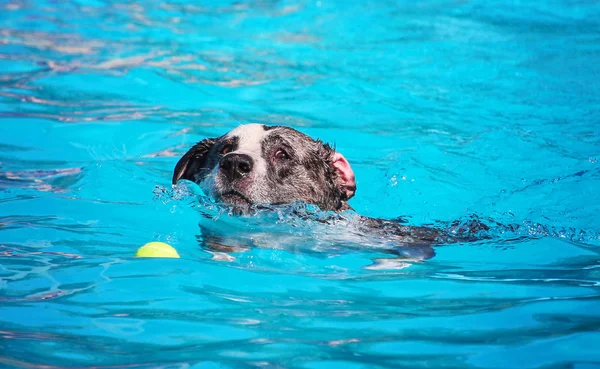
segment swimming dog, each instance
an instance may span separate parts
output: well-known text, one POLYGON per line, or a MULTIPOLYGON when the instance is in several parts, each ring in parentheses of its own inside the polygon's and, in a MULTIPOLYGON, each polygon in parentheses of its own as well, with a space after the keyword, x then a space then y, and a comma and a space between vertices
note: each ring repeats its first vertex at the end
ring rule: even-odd
MULTIPOLYGON (((352 209, 348 202, 357 192, 355 175, 347 159, 329 145, 289 127, 257 124, 247 124, 238 127, 218 138, 207 138, 197 143, 180 159, 175 168, 172 180, 173 185, 183 179, 197 183, 204 192, 219 202, 233 207, 240 214, 248 213, 255 205, 278 205, 299 202, 316 205, 323 211, 341 212, 352 209)), ((471 241, 473 232, 466 232, 468 236, 461 236, 436 228, 404 225, 398 222, 360 216, 360 230, 396 242, 402 246, 423 246, 428 251, 419 250, 427 259, 435 254, 428 246, 436 244, 471 241)), ((220 242, 212 242, 221 250, 232 250, 220 242)), ((475 227, 485 226, 479 222, 475 227)))

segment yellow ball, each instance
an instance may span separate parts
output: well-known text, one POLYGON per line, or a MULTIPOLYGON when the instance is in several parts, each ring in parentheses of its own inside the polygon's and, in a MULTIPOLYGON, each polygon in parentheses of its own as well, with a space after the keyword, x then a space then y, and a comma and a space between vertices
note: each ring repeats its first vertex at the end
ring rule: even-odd
POLYGON ((176 250, 171 246, 165 243, 161 242, 149 242, 137 250, 135 257, 142 257, 165 258, 180 258, 180 257, 176 250))

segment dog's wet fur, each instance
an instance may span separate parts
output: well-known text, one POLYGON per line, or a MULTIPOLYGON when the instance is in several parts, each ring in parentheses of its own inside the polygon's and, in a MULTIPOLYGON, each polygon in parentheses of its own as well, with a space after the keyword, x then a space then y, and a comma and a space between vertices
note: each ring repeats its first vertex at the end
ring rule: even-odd
POLYGON ((280 126, 270 127, 258 124, 242 125, 222 137, 205 139, 194 146, 184 155, 176 166, 173 178, 173 185, 182 178, 198 183, 203 190, 217 200, 243 209, 253 204, 285 204, 301 201, 319 206, 323 210, 332 210, 337 211, 349 208, 347 202, 354 194, 355 188, 354 175, 346 159, 329 146, 294 129, 280 126))
MULTIPOLYGON (((204 139, 192 147, 176 164, 172 181, 175 185, 181 178, 195 182, 209 195, 217 201, 231 206, 241 214, 247 213, 254 205, 276 205, 300 202, 316 205, 322 210, 338 212, 351 209, 347 201, 356 193, 355 177, 350 165, 346 159, 329 145, 314 139, 292 128, 281 126, 267 126, 259 124, 242 125, 221 137, 204 139)), ((408 226, 392 221, 362 217, 363 228, 377 236, 397 240, 400 245, 414 244, 427 245, 468 241, 473 241, 472 237, 458 237, 448 232, 434 228, 408 226)), ((478 223, 471 226, 475 232, 486 225, 478 223)))

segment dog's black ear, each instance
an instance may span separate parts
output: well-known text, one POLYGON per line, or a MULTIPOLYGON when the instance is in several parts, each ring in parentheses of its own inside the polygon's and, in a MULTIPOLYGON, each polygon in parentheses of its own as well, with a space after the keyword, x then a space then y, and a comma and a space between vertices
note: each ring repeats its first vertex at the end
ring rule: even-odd
POLYGON ((196 181, 196 176, 201 170, 205 168, 206 159, 209 152, 217 140, 217 138, 208 138, 199 142, 195 145, 180 159, 175 168, 172 180, 172 184, 176 184, 180 179, 184 179, 192 181, 196 181))

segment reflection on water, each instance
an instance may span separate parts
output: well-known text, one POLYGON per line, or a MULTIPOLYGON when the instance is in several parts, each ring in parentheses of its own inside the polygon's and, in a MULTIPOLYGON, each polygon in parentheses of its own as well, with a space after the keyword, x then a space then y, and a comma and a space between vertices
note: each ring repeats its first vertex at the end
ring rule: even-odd
POLYGON ((599 197, 600 97, 595 82, 600 74, 600 6, 591 2, 460 2, 228 1, 198 2, 150 0, 132 3, 107 0, 32 1, 12 0, 0 3, 0 343, 0 368, 420 368, 512 368, 594 367, 599 365, 599 197), (292 126, 334 145, 350 160, 357 176, 358 192, 350 203, 357 212, 323 213, 306 205, 265 209, 245 219, 229 215, 228 210, 169 183, 176 160, 200 138, 219 136, 241 123, 253 122, 292 126), (390 220, 401 226, 428 226, 477 239, 434 247, 435 257, 412 244, 410 258, 389 255, 398 246, 388 236, 365 231, 363 216, 390 220), (166 241, 177 249, 182 259, 134 259, 135 249, 152 240, 166 241), (220 246, 242 246, 216 251, 209 234, 219 235, 220 246), (491 228, 470 235, 472 222, 480 222, 491 228))

